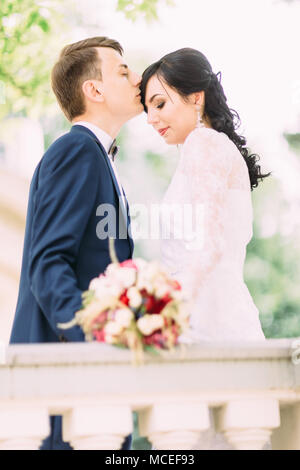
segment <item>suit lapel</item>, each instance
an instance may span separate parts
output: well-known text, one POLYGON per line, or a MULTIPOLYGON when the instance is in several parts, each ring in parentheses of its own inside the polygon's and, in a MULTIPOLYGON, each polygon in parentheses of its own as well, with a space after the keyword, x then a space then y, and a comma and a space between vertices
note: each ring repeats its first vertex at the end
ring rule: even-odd
POLYGON ((131 222, 129 206, 128 202, 124 189, 122 188, 124 194, 126 205, 127 228, 127 232, 131 250, 131 257, 133 254, 134 246, 132 237, 131 228, 131 222))
MULTIPOLYGON (((125 221, 127 220, 126 208, 123 203, 119 187, 114 171, 109 158, 107 154, 104 149, 104 157, 112 178, 116 192, 118 196, 119 202, 119 206, 121 209, 122 215, 125 221)), ((96 140, 97 143, 100 143, 98 142, 100 141, 96 140)), ((127 203, 127 198, 126 200, 126 205, 127 203)))
MULTIPOLYGON (((125 208, 122 200, 121 195, 116 177, 112 166, 109 158, 106 151, 103 146, 94 133, 85 127, 80 125, 76 125, 71 128, 71 132, 77 131, 84 132, 90 135, 100 148, 102 150, 101 153, 108 168, 110 172, 113 183, 118 197, 119 203, 119 208, 121 208, 121 213, 124 221, 127 225, 125 226, 129 227, 130 222, 129 209, 128 202, 124 190, 123 191, 125 199, 126 205, 127 207, 125 208)), ((133 242, 130 235, 129 238, 128 236, 131 249, 131 256, 133 251, 133 242)), ((128 235, 128 228, 127 233, 128 235)))

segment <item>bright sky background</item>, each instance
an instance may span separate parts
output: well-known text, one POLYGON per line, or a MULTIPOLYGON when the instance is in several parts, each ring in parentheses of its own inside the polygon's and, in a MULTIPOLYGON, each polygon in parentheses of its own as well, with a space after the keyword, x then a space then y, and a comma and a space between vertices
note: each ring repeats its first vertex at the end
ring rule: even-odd
POLYGON ((163 4, 159 7, 159 21, 149 25, 141 19, 134 23, 125 19, 124 14, 115 11, 116 0, 107 1, 91 0, 84 2, 76 1, 80 10, 89 21, 93 20, 99 35, 104 34, 119 40, 126 51, 146 56, 152 62, 167 53, 182 47, 193 47, 202 51, 207 57, 216 73, 221 69, 223 86, 230 107, 237 109, 241 116, 245 130, 249 129, 256 134, 255 129, 259 132, 263 129, 270 128, 271 132, 287 130, 294 131, 299 130, 300 124, 299 120, 300 98, 300 62, 299 58, 300 36, 300 1, 289 3, 277 0, 174 0, 175 6, 171 7, 163 4))
MULTIPOLYGON (((238 132, 247 137, 247 144, 263 157, 261 162, 264 170, 272 170, 274 176, 281 180, 283 190, 288 199, 297 199, 300 203, 300 161, 290 149, 282 136, 283 132, 300 132, 300 62, 299 58, 300 34, 300 1, 287 2, 279 0, 174 0, 175 6, 160 5, 158 11, 160 21, 148 24, 141 18, 134 23, 125 18, 124 14, 116 11, 117 0, 74 0, 74 4, 80 12, 83 19, 91 25, 88 30, 80 29, 73 30, 72 40, 78 40, 91 35, 105 35, 119 40, 125 50, 125 57, 130 66, 142 74, 141 62, 147 66, 167 53, 183 47, 194 47, 204 53, 210 62, 215 73, 222 71, 222 84, 228 100, 228 105, 239 113, 242 123, 238 132)), ((144 114, 128 126, 135 131, 134 139, 160 150, 167 151, 165 143, 149 126, 145 125, 146 118, 144 114)))
MULTIPOLYGON (((183 47, 193 47, 202 51, 208 59, 215 73, 222 71, 222 84, 228 100, 228 105, 239 113, 242 124, 238 132, 247 138, 247 143, 254 151, 262 156, 261 164, 265 171, 272 171, 274 176, 280 179, 284 193, 289 200, 296 199, 300 208, 300 160, 289 148, 282 136, 283 132, 300 132, 300 62, 299 57, 300 35, 300 0, 289 3, 282 0, 173 0, 176 6, 169 6, 161 1, 158 10, 159 20, 149 24, 141 18, 134 23, 125 18, 124 13, 116 11, 117 0, 71 0, 74 6, 68 10, 71 27, 70 42, 96 35, 106 35, 120 41, 125 51, 125 59, 132 68, 141 74, 144 68, 167 53, 183 47), (73 20, 75 10, 86 26, 78 27, 77 22, 73 20)), ((140 160, 145 150, 150 150, 162 154, 176 153, 176 148, 167 146, 161 137, 146 122, 146 117, 144 113, 127 124, 132 144, 131 159, 140 160)), ((40 158, 40 152, 28 151, 29 156, 24 163, 30 174, 40 158)), ((61 48, 65 45, 62 39, 61 48)))

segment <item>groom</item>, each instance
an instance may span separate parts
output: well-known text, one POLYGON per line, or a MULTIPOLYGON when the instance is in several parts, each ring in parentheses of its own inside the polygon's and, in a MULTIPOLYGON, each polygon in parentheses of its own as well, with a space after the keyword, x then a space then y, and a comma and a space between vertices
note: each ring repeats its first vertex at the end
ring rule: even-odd
MULTIPOLYGON (((52 87, 62 111, 73 125, 69 132, 56 140, 46 152, 35 170, 30 189, 18 301, 10 339, 10 343, 35 343, 69 341, 84 341, 84 335, 78 326, 65 330, 58 329, 57 324, 69 321, 81 306, 81 293, 89 287, 90 280, 104 271, 110 262, 108 238, 102 228, 106 212, 100 206, 113 208, 115 212, 115 227, 110 227, 110 236, 116 235, 115 248, 119 261, 131 258, 133 253, 133 243, 128 230, 130 222, 126 197, 121 185, 114 162, 116 147, 114 141, 123 124, 143 111, 139 87, 141 77, 129 69, 122 56, 123 50, 119 43, 106 37, 94 37, 66 46, 62 51, 52 71, 52 87)), ((61 416, 50 416, 51 433, 42 443, 41 449, 73 449, 70 445, 62 440, 61 416)), ((127 436, 122 449, 130 449, 131 436, 127 436)))

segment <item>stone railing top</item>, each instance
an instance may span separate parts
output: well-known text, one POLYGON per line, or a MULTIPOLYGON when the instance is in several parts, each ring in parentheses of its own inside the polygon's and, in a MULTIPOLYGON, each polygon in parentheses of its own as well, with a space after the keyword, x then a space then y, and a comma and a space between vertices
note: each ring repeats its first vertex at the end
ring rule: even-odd
POLYGON ((167 401, 175 394, 186 399, 187 394, 198 397, 202 393, 209 393, 210 397, 219 393, 219 398, 214 399, 214 404, 223 399, 225 391, 232 393, 245 393, 261 391, 263 393, 283 393, 286 399, 300 400, 300 361, 295 361, 295 353, 300 347, 300 337, 289 339, 273 339, 262 341, 228 343, 220 342, 186 345, 184 349, 178 348, 172 353, 164 352, 158 356, 145 354, 144 365, 136 368, 133 364, 133 357, 131 351, 100 343, 54 343, 20 344, 7 346, 5 352, 5 361, 0 367, 0 400, 10 400, 26 397, 37 400, 41 397, 54 400, 70 397, 85 400, 92 396, 127 398, 136 406, 143 406, 151 401, 154 396, 165 396, 167 401))
MULTIPOLYGON (((58 365, 81 364, 129 364, 133 361, 131 351, 102 343, 73 343, 52 343, 18 344, 6 346, 5 361, 0 367, 58 365)), ((161 351, 159 355, 145 354, 145 363, 191 362, 205 360, 224 360, 285 359, 291 361, 292 355, 298 348, 300 352, 300 338, 291 338, 289 339, 268 339, 264 341, 238 342, 202 342, 197 344, 187 345, 183 348, 178 347, 173 352, 161 351)))

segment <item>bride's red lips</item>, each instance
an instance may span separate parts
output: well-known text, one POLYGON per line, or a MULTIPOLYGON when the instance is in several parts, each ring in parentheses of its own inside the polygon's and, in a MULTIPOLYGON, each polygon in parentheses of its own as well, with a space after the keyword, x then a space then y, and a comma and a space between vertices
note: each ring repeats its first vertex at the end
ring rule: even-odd
POLYGON ((158 132, 159 132, 162 137, 169 128, 169 125, 168 127, 159 129, 158 132))

